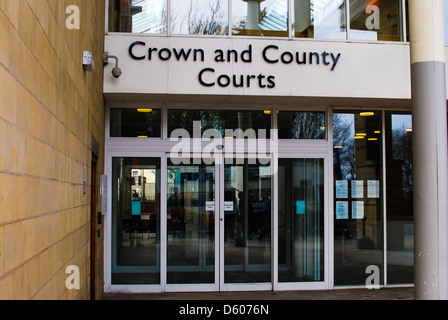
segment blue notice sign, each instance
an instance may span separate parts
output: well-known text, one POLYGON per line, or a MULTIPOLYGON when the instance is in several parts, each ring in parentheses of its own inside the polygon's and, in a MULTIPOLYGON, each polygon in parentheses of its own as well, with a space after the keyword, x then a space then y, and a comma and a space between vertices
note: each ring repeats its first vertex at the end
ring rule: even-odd
POLYGON ((306 201, 296 201, 296 214, 305 214, 306 201))

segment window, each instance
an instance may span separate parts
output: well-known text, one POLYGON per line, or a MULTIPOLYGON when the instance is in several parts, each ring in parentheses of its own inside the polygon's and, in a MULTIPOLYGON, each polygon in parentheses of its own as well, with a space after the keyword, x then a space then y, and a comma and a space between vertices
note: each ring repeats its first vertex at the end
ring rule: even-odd
POLYGON ((159 109, 140 108, 136 109, 120 108, 110 109, 110 137, 124 137, 147 138, 161 137, 161 110, 159 109))
POLYGON ((257 1, 250 1, 232 0, 232 35, 238 35, 261 36, 273 36, 288 37, 288 0, 269 0, 261 2, 257 1))
POLYGON ((402 41, 402 0, 381 0, 377 1, 365 0, 359 1, 350 1, 350 36, 352 40, 370 40, 393 41, 402 41))
POLYGON ((211 35, 224 35, 228 34, 228 1, 218 0, 190 1, 180 0, 171 0, 171 7, 170 34, 188 34, 211 35))
POLYGON ((173 131, 177 129, 184 129, 189 138, 201 138, 193 136, 197 132, 203 133, 209 129, 214 129, 219 131, 222 138, 241 138, 241 134, 246 138, 270 138, 271 120, 270 111, 250 111, 228 110, 223 111, 217 110, 198 110, 170 109, 168 112, 168 137, 178 133, 173 131), (196 131, 195 125, 198 126, 196 131), (226 134, 233 134, 228 136, 226 134))
POLYGON ((278 122, 278 139, 326 139, 325 112, 313 112, 291 111, 279 111, 277 116, 278 122))
POLYGON ((252 36, 325 39, 387 41, 403 41, 403 0, 381 0, 377 1, 363 0, 247 0, 109 0, 109 32, 117 32, 176 35, 184 35, 188 34, 222 36, 252 36), (350 34, 347 33, 348 19, 350 23, 350 34))
POLYGON ((334 157, 334 178, 335 182, 334 191, 335 204, 334 235, 334 282, 336 286, 345 285, 365 285, 366 279, 366 267, 373 266, 383 270, 383 256, 384 250, 383 231, 382 162, 382 144, 381 140, 382 120, 382 111, 373 112, 337 111, 333 115, 334 157))
POLYGON ((294 36, 297 37, 327 39, 346 39, 346 19, 345 0, 335 0, 296 0, 292 2, 293 6, 294 36))
POLYGON ((387 200, 387 259, 388 283, 395 284, 412 284, 414 280, 414 230, 413 207, 413 178, 412 133, 412 117, 410 113, 386 112, 386 188, 387 192, 386 196, 387 200))

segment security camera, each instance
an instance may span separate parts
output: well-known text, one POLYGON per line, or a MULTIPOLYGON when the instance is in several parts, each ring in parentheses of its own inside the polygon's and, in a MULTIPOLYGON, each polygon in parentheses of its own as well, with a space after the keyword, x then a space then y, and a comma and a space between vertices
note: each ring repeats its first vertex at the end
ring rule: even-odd
POLYGON ((113 68, 111 73, 112 73, 113 76, 117 79, 121 76, 122 72, 122 70, 118 67, 114 67, 116 68, 113 68))
POLYGON ((113 67, 111 74, 112 72, 113 77, 117 79, 121 76, 122 72, 118 65, 118 59, 116 56, 110 55, 109 56, 108 52, 105 52, 103 56, 104 60, 104 65, 107 65, 108 63, 108 59, 111 58, 116 60, 116 64, 114 68, 113 67))

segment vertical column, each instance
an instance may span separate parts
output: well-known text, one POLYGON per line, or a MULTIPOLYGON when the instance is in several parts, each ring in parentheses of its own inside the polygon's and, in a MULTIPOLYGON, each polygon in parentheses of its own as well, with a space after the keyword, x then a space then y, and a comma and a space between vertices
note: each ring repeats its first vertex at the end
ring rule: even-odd
POLYGON ((246 25, 246 29, 251 30, 255 30, 259 29, 259 24, 260 6, 259 4, 265 0, 242 0, 247 3, 247 8, 246 25))
POLYGON ((447 236, 448 232, 447 205, 448 192, 447 183, 447 129, 445 59, 444 39, 443 0, 409 0, 409 13, 412 91, 413 127, 414 181, 415 256, 415 272, 414 279, 416 299, 448 299, 448 268, 447 259, 448 241, 447 236))
POLYGON ((311 24, 311 4, 310 0, 294 0, 294 17, 295 31, 298 32, 304 32, 311 24))

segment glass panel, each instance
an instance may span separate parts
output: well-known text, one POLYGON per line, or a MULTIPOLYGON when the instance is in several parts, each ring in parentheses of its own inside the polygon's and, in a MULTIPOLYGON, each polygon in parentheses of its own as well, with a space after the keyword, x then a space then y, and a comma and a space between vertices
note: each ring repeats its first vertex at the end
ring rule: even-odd
POLYGON ((350 0, 350 38, 353 40, 370 40, 393 41, 402 41, 402 0, 379 0, 375 1, 367 0, 350 0))
POLYGON ((161 137, 161 109, 131 109, 123 108, 121 109, 110 109, 110 137, 138 137, 142 138, 155 137, 161 137))
POLYGON ((238 35, 261 36, 267 36, 288 37, 288 0, 267 0, 263 1, 255 0, 232 0, 232 35, 238 35))
POLYGON ((386 161, 387 213, 387 241, 388 283, 394 284, 413 283, 414 279, 413 267, 414 267, 414 243, 413 196, 413 176, 412 133, 412 118, 411 114, 396 113, 386 112, 386 161))
POLYGON ((224 170, 224 283, 246 283, 271 282, 271 182, 270 165, 261 163, 251 164, 245 159, 244 164, 238 165, 226 164, 224 170))
POLYGON ((226 137, 226 129, 232 130, 241 129, 250 136, 254 133, 257 137, 270 138, 271 120, 270 112, 258 111, 236 111, 229 110, 225 111, 209 110, 180 110, 172 109, 168 111, 168 137, 172 136, 174 130, 179 129, 185 129, 189 136, 193 139, 193 133, 200 131, 202 135, 208 129, 218 129, 221 133, 222 137, 226 137), (198 130, 194 130, 194 125, 198 125, 198 130))
MULTIPOLYGON (((215 204, 215 167, 202 164, 178 164, 177 159, 169 159, 167 171, 168 184, 167 189, 167 266, 167 283, 172 284, 215 283, 215 227, 215 214, 214 210, 215 204)), ((196 159, 191 159, 190 163, 194 163, 196 159)))
POLYGON ((278 122, 278 139, 326 139, 325 112, 309 112, 287 111, 279 111, 277 116, 278 122))
POLYGON ((333 119, 334 149, 335 208, 334 237, 334 263, 335 285, 365 285, 366 279, 366 268, 372 264, 383 271, 383 224, 382 191, 382 144, 381 140, 382 116, 380 111, 372 112, 338 112, 334 113, 333 119))
POLYGON ((112 202, 113 252, 112 257, 113 261, 112 284, 160 284, 160 158, 112 158, 112 202))
POLYGON ((167 0, 109 0, 109 32, 119 32, 138 33, 159 34, 166 33, 167 27, 167 0))
POLYGON ((328 39, 346 39, 346 19, 345 0, 292 0, 293 8, 294 30, 294 36, 297 37, 311 38, 328 39))
POLYGON ((171 0, 171 13, 170 30, 172 34, 190 34, 213 35, 224 35, 228 34, 228 0, 204 0, 200 1, 196 0, 171 0))
POLYGON ((279 266, 278 277, 278 282, 324 281, 324 159, 279 159, 278 174, 278 193, 279 197, 278 204, 278 262, 279 266))

